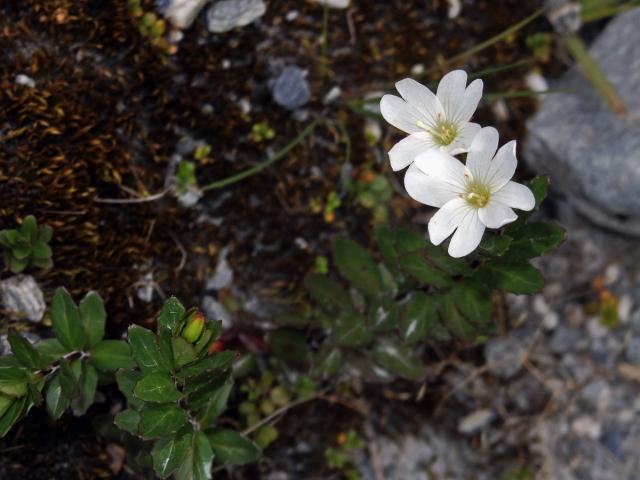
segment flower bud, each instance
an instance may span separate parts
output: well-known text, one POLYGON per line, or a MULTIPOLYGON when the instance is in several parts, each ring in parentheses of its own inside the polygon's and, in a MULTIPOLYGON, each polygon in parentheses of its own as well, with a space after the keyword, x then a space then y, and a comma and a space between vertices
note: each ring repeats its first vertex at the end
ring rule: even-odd
POLYGON ((201 312, 197 311, 190 314, 188 318, 185 326, 182 331, 181 336, 186 340, 191 343, 195 343, 201 335, 203 331, 205 324, 205 317, 201 312))

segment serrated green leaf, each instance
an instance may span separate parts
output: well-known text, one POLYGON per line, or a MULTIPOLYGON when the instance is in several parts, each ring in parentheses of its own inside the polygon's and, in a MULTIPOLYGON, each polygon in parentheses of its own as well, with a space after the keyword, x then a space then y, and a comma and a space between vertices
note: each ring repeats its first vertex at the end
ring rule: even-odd
POLYGON ((8 333, 8 341, 15 356, 20 363, 27 368, 34 370, 38 370, 45 367, 46 363, 37 350, 24 338, 14 330, 10 329, 8 333))
POLYGON ((52 326, 57 339, 66 347, 72 350, 80 350, 84 347, 86 339, 84 329, 81 322, 79 311, 68 292, 62 286, 55 291, 51 306, 51 314, 52 326))
POLYGON ((424 235, 405 229, 397 229, 395 232, 395 243, 396 249, 399 255, 414 252, 421 250, 427 246, 427 242, 424 235))
POLYGON ((353 306, 347 290, 339 283, 332 279, 328 276, 323 274, 310 274, 305 279, 305 286, 311 297, 315 300, 319 307, 327 310, 331 312, 340 312, 353 310, 353 306))
POLYGON ((142 379, 137 383, 134 389, 134 396, 142 400, 150 402, 165 403, 178 401, 182 398, 182 394, 177 389, 170 375, 165 373, 157 372, 151 372, 144 375, 142 379))
POLYGON ((479 246, 480 250, 492 256, 501 256, 508 251, 513 238, 505 234, 501 235, 490 233, 485 233, 479 246))
POLYGON ((156 474, 162 478, 166 478, 178 469, 184 460, 191 445, 192 433, 164 438, 161 439, 156 442, 151 452, 153 460, 153 467, 156 474))
POLYGON ((465 276, 470 275, 473 271, 465 259, 461 258, 454 258, 445 253, 440 246, 435 246, 428 242, 425 248, 425 254, 428 261, 435 267, 447 274, 453 276, 465 276))
POLYGON ((478 282, 464 282, 458 284, 452 289, 450 293, 455 304, 459 312, 466 318, 476 325, 487 325, 491 320, 492 306, 490 289, 485 285, 478 282))
POLYGON ((139 431, 145 439, 155 439, 174 434, 188 423, 188 419, 186 413, 183 409, 173 404, 146 404, 142 409, 140 413, 141 417, 139 427, 139 431))
POLYGON ((530 188, 534 195, 535 201, 535 209, 537 210, 540 206, 542 202, 547 196, 550 184, 550 178, 547 176, 536 176, 535 178, 525 183, 530 188))
POLYGON ((493 286, 504 291, 520 294, 530 294, 539 291, 544 285, 544 280, 539 271, 527 263, 510 263, 494 263, 486 265, 486 271, 489 273, 493 286))
POLYGON ((91 364, 101 371, 112 372, 122 368, 132 368, 135 364, 130 347, 124 340, 102 340, 89 351, 91 364))
POLYGON ((260 457, 261 453, 261 449, 252 441, 235 431, 226 429, 211 429, 206 432, 207 437, 216 458, 223 462, 231 464, 241 465, 257 461, 260 457))
POLYGON ((526 224, 519 228, 515 234, 515 238, 510 247, 507 256, 509 261, 530 259, 539 256, 556 247, 564 241, 566 232, 561 228, 555 225, 539 222, 534 222, 526 224))
POLYGON ((437 313, 436 304, 432 298, 421 292, 415 292, 408 303, 403 306, 400 321, 400 333, 405 342, 409 344, 424 340, 433 328, 437 320, 437 313))
POLYGON ((55 419, 59 419, 71 402, 71 398, 64 394, 60 380, 59 373, 58 371, 48 383, 46 390, 45 400, 47 408, 51 416, 55 419))
POLYGON ((402 255, 399 259, 399 264, 403 271, 419 282, 425 284, 441 288, 449 286, 453 283, 451 277, 429 263, 423 254, 419 252, 415 252, 402 255))
POLYGON ((95 291, 91 291, 84 297, 80 303, 79 308, 80 317, 86 333, 87 342, 86 347, 91 348, 98 344, 103 338, 105 333, 106 313, 103 302, 99 294, 95 291))
POLYGON ((125 431, 134 435, 138 435, 139 426, 141 418, 140 414, 135 410, 131 409, 127 409, 115 415, 114 421, 115 425, 121 429, 125 431))
POLYGON ((149 371, 157 368, 166 369, 166 367, 160 358, 160 354, 154 333, 147 329, 133 324, 128 330, 128 340, 131 347, 133 357, 140 368, 144 371, 149 371))
POLYGON ((206 435, 202 432, 193 432, 191 439, 191 444, 183 461, 176 474, 176 480, 206 480, 211 479, 211 468, 214 455, 206 435))
POLYGON ((171 297, 165 301, 165 302, 158 318, 158 327, 166 329, 174 335, 177 335, 181 326, 182 321, 185 315, 185 308, 176 297, 171 297))
POLYGON ((423 379, 425 374, 425 370, 420 359, 416 357, 406 348, 388 342, 384 342, 377 345, 373 351, 373 358, 383 367, 403 377, 410 379, 419 381, 423 379))
POLYGON ((334 260, 340 272, 350 283, 364 294, 368 296, 374 297, 380 294, 382 290, 382 284, 379 272, 373 258, 369 252, 356 243, 346 238, 338 237, 332 243, 332 249, 334 260))
POLYGON ((368 329, 364 318, 360 315, 353 313, 347 313, 339 317, 336 322, 334 334, 333 335, 337 343, 342 346, 352 347, 365 345, 369 343, 373 340, 373 334, 368 329))
POLYGON ((180 368, 192 362, 196 359, 196 354, 193 346, 181 337, 175 337, 171 338, 172 344, 173 356, 176 366, 180 368))

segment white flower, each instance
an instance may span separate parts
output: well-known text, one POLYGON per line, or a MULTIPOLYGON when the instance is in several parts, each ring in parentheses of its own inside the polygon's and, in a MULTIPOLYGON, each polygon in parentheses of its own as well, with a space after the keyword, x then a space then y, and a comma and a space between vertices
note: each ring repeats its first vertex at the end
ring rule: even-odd
POLYGON ((417 156, 405 175, 405 187, 410 196, 421 203, 441 208, 429 221, 428 229, 431 242, 437 246, 453 233, 448 251, 452 257, 462 257, 476 249, 482 238, 485 228, 498 228, 517 219, 517 214, 511 209, 532 210, 536 203, 530 188, 511 180, 517 165, 515 141, 510 141, 498 150, 498 131, 490 126, 481 129, 472 142, 467 157, 466 166, 448 153, 438 150, 431 150, 417 156))
POLYGON ((439 149, 454 155, 467 151, 480 126, 469 121, 476 109, 482 94, 483 84, 481 79, 475 80, 466 88, 467 74, 460 69, 447 74, 441 79, 435 95, 426 87, 408 77, 396 83, 396 87, 402 98, 392 95, 384 95, 380 103, 381 112, 386 121, 410 135, 396 144, 389 152, 390 162, 393 170, 400 170, 410 165, 419 154, 432 149, 439 149))

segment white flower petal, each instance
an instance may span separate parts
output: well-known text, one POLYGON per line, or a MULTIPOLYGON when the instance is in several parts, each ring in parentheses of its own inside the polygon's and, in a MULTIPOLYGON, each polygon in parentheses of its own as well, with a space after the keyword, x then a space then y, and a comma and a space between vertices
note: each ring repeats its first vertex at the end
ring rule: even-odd
POLYGON ((448 252, 452 257, 457 258, 462 257, 467 255, 476 249, 480 243, 485 230, 485 226, 480 220, 477 210, 472 208, 465 213, 458 227, 453 235, 448 248, 448 252))
POLYGON ((419 132, 410 135, 395 144, 389 152, 390 163, 393 170, 396 171, 403 169, 412 163, 419 154, 439 146, 433 142, 432 136, 424 132, 419 132))
POLYGON ((489 165, 489 169, 483 181, 493 191, 499 190, 503 186, 513 177, 517 166, 516 151, 516 141, 512 140, 501 147, 489 165))
POLYGON ((446 152, 440 150, 432 149, 417 156, 415 160, 415 165, 423 172, 446 186, 453 191, 460 193, 465 191, 466 178, 469 174, 465 166, 457 159, 446 152))
POLYGON ((430 220, 428 225, 429 239, 434 245, 438 245, 453 233, 453 232, 460 224, 463 218, 472 207, 461 198, 454 198, 442 206, 433 216, 430 220))
POLYGON ((456 70, 446 74, 441 80, 437 89, 437 96, 444 110, 446 117, 451 120, 454 120, 459 109, 463 102, 467 77, 466 71, 460 70, 456 70))
POLYGON ((399 129, 409 134, 424 131, 417 126, 418 121, 424 121, 420 112, 414 107, 408 104, 402 98, 392 95, 384 95, 380 102, 380 107, 381 113, 387 122, 399 129))
POLYGON ((475 123, 466 123, 459 132, 457 138, 445 149, 452 155, 459 155, 457 154, 468 152, 472 142, 475 137, 481 129, 480 125, 475 123))
POLYGON ((513 210, 506 205, 496 200, 492 197, 488 204, 484 207, 478 210, 478 214, 481 221, 487 228, 499 228, 516 220, 517 216, 513 210))
POLYGON ((499 202, 512 208, 516 208, 521 210, 528 211, 532 210, 535 206, 535 198, 531 190, 524 185, 509 180, 501 189, 491 194, 491 200, 499 202))
POLYGON ((449 201, 458 197, 459 193, 447 184, 434 177, 429 176, 424 173, 413 162, 405 174, 404 180, 405 188, 410 196, 417 201, 424 204, 436 207, 441 207, 449 201))
POLYGON ((483 182, 490 170, 491 164, 491 160, 495 154, 498 146, 499 136, 498 131, 492 127, 484 127, 476 135, 470 145, 467 157, 466 164, 474 179, 483 182))
POLYGON ((469 121, 476 110, 479 102, 482 96, 483 86, 482 80, 476 79, 466 88, 461 102, 458 107, 454 121, 461 123, 469 121))
POLYGON ((444 110, 435 94, 426 87, 413 79, 407 78, 396 83, 396 88, 405 101, 419 110, 424 117, 424 122, 431 126, 435 125, 439 116, 444 116, 444 110))

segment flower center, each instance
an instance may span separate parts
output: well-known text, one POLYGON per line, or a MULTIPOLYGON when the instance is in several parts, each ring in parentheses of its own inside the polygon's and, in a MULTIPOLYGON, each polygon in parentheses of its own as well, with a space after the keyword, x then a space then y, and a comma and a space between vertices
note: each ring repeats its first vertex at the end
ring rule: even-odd
POLYGON ((489 201, 491 193, 488 187, 476 181, 471 181, 468 185, 466 190, 464 194, 462 194, 463 198, 471 205, 477 208, 482 208, 486 206, 489 201))
POLYGON ((455 123, 444 119, 439 119, 433 128, 420 120, 417 121, 417 126, 432 135, 432 136, 437 143, 443 146, 448 146, 455 140, 458 134, 458 129, 455 123))

